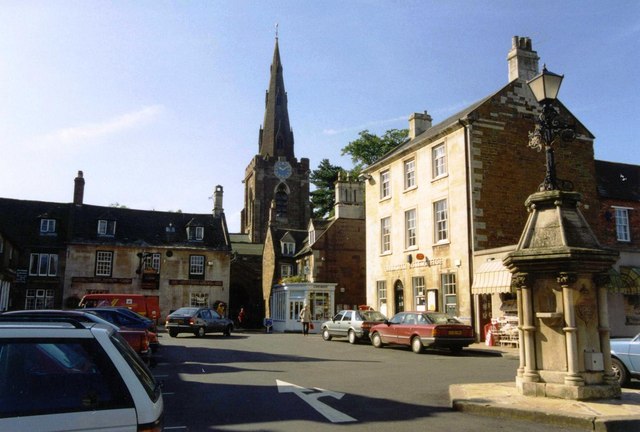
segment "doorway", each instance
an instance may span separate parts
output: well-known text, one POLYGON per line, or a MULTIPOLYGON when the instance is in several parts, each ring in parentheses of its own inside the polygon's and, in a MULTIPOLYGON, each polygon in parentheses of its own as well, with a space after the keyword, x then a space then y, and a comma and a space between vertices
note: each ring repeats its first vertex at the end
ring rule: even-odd
POLYGON ((403 312, 405 310, 404 305, 404 288, 402 282, 398 280, 394 285, 394 297, 395 309, 395 313, 403 312))

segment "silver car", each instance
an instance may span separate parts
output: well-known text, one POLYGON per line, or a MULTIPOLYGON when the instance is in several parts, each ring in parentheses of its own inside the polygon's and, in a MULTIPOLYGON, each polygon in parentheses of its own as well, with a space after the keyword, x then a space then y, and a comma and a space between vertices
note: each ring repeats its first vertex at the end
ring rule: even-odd
POLYGON ((327 342, 334 337, 347 337, 349 342, 353 344, 363 339, 369 341, 369 329, 374 325, 385 321, 386 317, 381 312, 370 310, 342 310, 335 315, 332 319, 323 323, 321 328, 323 339, 327 342))

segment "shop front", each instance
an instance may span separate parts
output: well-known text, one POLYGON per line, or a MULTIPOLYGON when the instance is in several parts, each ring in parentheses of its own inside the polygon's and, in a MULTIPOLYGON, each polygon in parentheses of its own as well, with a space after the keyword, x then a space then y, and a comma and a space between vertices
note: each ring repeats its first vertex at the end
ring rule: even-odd
POLYGON ((304 305, 309 305, 312 317, 313 327, 309 333, 320 333, 320 325, 325 321, 330 319, 333 315, 335 299, 335 283, 286 283, 281 285, 275 285, 272 290, 270 304, 272 328, 274 332, 302 332, 302 326, 299 320, 299 315, 304 305))

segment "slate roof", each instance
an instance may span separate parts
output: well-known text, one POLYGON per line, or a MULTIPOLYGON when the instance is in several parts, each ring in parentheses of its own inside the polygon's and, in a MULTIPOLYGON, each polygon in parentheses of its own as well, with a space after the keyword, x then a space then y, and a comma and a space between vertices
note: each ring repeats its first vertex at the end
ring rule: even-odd
POLYGON ((640 201, 640 166, 606 161, 595 160, 595 167, 597 182, 598 193, 602 198, 615 199, 630 201, 640 201))
POLYGON ((66 244, 106 244, 146 246, 169 246, 202 247, 218 250, 231 250, 224 215, 216 219, 211 214, 201 214, 149 211, 123 208, 68 204, 0 198, 0 230, 7 232, 9 237, 20 245, 44 247, 49 244, 62 247, 66 244), (57 220, 56 235, 41 235, 39 231, 39 220, 44 217, 57 220), (116 221, 115 236, 102 236, 97 233, 98 220, 116 221), (204 227, 204 237, 202 241, 188 241, 186 229, 188 225, 204 227))

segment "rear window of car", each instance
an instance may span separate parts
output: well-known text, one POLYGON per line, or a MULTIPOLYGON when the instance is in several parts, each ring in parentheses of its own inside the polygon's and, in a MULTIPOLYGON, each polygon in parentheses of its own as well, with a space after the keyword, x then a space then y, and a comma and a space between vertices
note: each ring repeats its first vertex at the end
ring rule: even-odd
POLYGON ((0 338, 0 418, 84 411, 129 408, 134 407, 134 402, 125 384, 113 363, 95 339, 76 338, 0 338))
POLYGON ((113 343, 125 360, 129 365, 145 390, 151 400, 155 402, 158 400, 161 394, 161 388, 149 369, 146 365, 121 335, 114 333, 111 337, 113 343))
POLYGON ((360 311, 361 316, 363 317, 363 321, 384 321, 386 318, 383 314, 377 311, 360 311))

